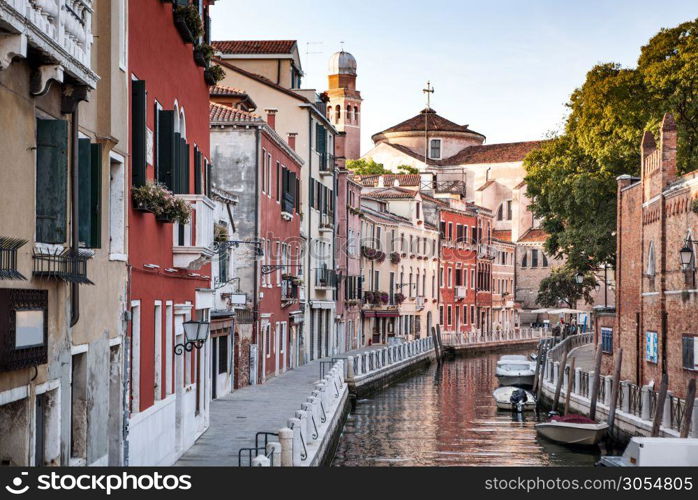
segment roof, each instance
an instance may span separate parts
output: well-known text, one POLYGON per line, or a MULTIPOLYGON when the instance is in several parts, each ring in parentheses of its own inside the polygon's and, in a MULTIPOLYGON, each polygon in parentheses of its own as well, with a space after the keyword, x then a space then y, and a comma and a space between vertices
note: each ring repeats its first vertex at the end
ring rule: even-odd
POLYGON ((364 205, 361 205, 361 211, 365 216, 369 216, 375 219, 381 219, 385 222, 393 224, 404 223, 412 223, 409 219, 398 215, 391 212, 374 210, 374 209, 364 205))
POLYGON ((522 161, 529 152, 537 148, 546 141, 532 141, 471 146, 465 148, 455 155, 440 162, 443 165, 466 164, 491 163, 500 163, 522 161))
POLYGON ((374 135, 373 137, 383 134, 397 132, 405 132, 418 131, 423 132, 425 129, 425 120, 429 131, 440 132, 454 132, 469 133, 479 135, 484 138, 485 136, 468 128, 468 125, 459 125, 438 115, 436 111, 430 108, 426 108, 416 115, 400 123, 374 135))
POLYGON ((231 87, 219 85, 215 85, 210 87, 209 91, 210 95, 215 96, 229 96, 244 97, 248 95, 246 91, 239 89, 231 87))
POLYGON ((215 41, 211 42, 212 46, 217 50, 225 54, 290 54, 293 50, 296 44, 296 40, 231 40, 227 41, 215 41))
POLYGON ((542 243, 546 241, 548 237, 547 233, 541 229, 530 229, 517 241, 520 243, 527 243, 525 242, 534 243, 542 243))
POLYGON ((211 102, 209 104, 209 119, 211 123, 236 122, 263 121, 259 116, 245 111, 211 102))
POLYGON ((497 182, 493 180, 489 180, 487 181, 476 190, 479 191, 483 191, 490 187, 492 185, 496 183, 497 182))
POLYGON ((493 230, 492 232, 492 236, 494 239, 506 242, 511 242, 512 240, 512 231, 510 230, 493 230))
POLYGON ((377 174, 375 175, 356 176, 356 180, 366 187, 377 187, 381 176, 383 179, 383 183, 385 187, 390 187, 394 185, 395 181, 398 181, 399 186, 420 186, 421 178, 420 174, 377 174))
POLYGON ((418 191, 396 187, 386 187, 384 188, 376 188, 363 193, 362 196, 367 198, 384 199, 400 199, 413 198, 417 195, 418 191))

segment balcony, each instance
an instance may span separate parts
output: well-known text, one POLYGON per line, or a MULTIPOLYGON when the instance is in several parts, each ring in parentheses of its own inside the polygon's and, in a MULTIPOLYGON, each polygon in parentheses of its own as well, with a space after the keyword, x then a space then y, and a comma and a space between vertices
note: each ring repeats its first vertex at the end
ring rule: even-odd
POLYGON ((334 174, 335 166, 335 157, 333 154, 327 153, 318 152, 319 158, 319 172, 321 176, 326 176, 334 174))
POLYGON ((298 303, 299 299, 299 287, 297 283, 296 279, 290 278, 285 278, 281 280, 281 295, 282 307, 287 307, 290 305, 298 303))
POLYGON ((326 267, 315 268, 315 288, 328 289, 336 287, 336 275, 335 271, 326 267))
POLYGON ((455 298, 458 300, 465 299, 467 292, 467 288, 464 286, 456 286, 455 289, 455 298))
POLYGON ((423 296, 418 296, 416 297, 415 298, 415 306, 417 310, 421 310, 424 309, 425 305, 425 297, 423 296))
POLYGON ((330 215, 322 213, 320 218, 319 231, 322 232, 334 232, 334 223, 333 219, 330 215))
POLYGON ((204 195, 186 194, 177 194, 177 198, 187 201, 192 207, 192 214, 189 223, 183 225, 178 223, 173 223, 173 266, 177 268, 196 270, 209 261, 214 254, 213 246, 214 236, 214 202, 204 195))
POLYGON ((478 244, 478 258, 482 259, 493 260, 496 258, 496 249, 493 245, 483 244, 478 244))
POLYGON ((65 71, 84 85, 95 88, 98 78, 90 67, 92 41, 91 25, 93 10, 93 0, 0 0, 0 19, 4 32, 0 38, 0 69, 7 67, 13 57, 26 57, 29 46, 42 54, 43 63, 38 69, 39 76, 36 80, 32 92, 36 95, 43 94, 47 88, 48 80, 53 79, 63 83, 63 72, 65 71))

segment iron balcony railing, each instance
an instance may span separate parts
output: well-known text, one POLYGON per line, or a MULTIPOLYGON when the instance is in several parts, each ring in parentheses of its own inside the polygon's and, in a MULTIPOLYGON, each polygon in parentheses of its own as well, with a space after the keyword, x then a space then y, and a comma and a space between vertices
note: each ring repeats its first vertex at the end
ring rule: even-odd
POLYGON ((315 287, 332 287, 336 286, 337 279, 335 271, 326 267, 315 268, 315 287))
POLYGON ((320 172, 329 173, 333 172, 335 167, 335 156, 330 153, 325 153, 319 152, 319 168, 320 172))

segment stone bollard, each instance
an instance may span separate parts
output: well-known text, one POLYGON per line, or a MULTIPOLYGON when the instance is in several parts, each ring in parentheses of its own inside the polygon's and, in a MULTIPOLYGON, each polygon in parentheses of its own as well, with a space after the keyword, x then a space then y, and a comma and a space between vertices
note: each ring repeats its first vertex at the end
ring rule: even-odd
POLYGON ((289 467, 293 466, 293 430, 287 427, 284 427, 278 431, 281 449, 280 456, 280 466, 285 467, 289 467))
POLYGON ((319 397, 312 397, 308 399, 308 428, 310 432, 307 434, 307 438, 306 442, 309 443, 314 441, 317 439, 315 431, 315 427, 319 428, 321 424, 320 416, 321 412, 319 400, 319 397), (311 422, 311 416, 313 420, 311 422))
POLYGON ((603 378, 603 382, 605 386, 604 404, 610 408, 611 403, 612 393, 613 376, 607 376, 603 378))
POLYGON ((252 459, 251 466, 254 467, 270 467, 271 465, 270 460, 266 457, 263 455, 258 455, 258 456, 252 459))
POLYGON ((672 391, 667 391, 666 399, 665 399, 662 417, 662 426, 670 428, 672 424, 671 419, 671 401, 672 391))
POLYGON ((559 378, 560 363, 557 361, 556 360, 553 364, 553 381, 557 381, 559 378))
POLYGON ((650 419, 650 394, 651 388, 646 385, 641 387, 641 397, 642 405, 641 416, 640 414, 641 419, 649 421, 650 419))
POLYGON ((265 451, 267 455, 271 455, 272 459, 270 461, 271 467, 281 467, 281 442, 268 442, 265 451))
POLYGON ((354 366, 353 362, 354 358, 353 356, 348 356, 345 362, 346 368, 346 372, 345 379, 350 381, 354 379, 354 366))
POLYGON ((620 381, 620 390, 622 394, 622 404, 620 410, 626 413, 630 412, 630 381, 620 381))
POLYGON ((293 435, 292 448, 292 466, 299 466, 302 460, 303 444, 301 434, 301 424, 299 419, 295 418, 291 418, 288 422, 288 426, 292 431, 293 435))
POLYGON ((306 403, 301 404, 302 410, 296 410, 295 415, 300 421, 301 429, 303 436, 310 436, 314 433, 313 424, 311 418, 311 414, 310 405, 306 403))

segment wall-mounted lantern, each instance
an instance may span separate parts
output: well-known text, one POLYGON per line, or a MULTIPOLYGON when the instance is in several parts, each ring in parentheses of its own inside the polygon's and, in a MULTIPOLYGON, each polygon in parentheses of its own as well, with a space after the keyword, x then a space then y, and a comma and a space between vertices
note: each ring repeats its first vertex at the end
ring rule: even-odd
POLYGON ((183 354, 184 351, 191 352, 194 348, 199 349, 205 344, 208 337, 210 329, 210 323, 202 321, 189 320, 183 323, 185 342, 174 346, 175 354, 183 354))

